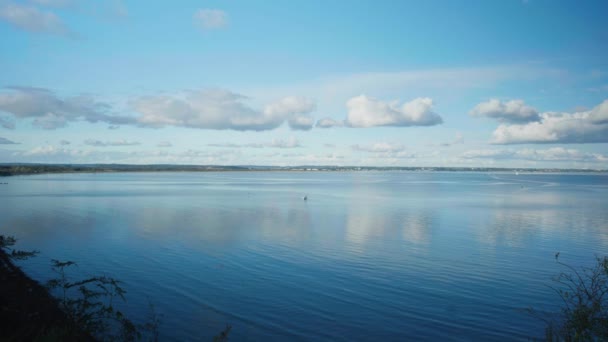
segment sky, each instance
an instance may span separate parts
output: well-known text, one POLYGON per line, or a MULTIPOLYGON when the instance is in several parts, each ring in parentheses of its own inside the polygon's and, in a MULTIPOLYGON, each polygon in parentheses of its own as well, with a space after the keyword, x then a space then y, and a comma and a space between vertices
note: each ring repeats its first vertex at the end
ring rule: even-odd
POLYGON ((608 169, 608 9, 607 1, 512 0, 410 1, 256 1, 0 0, 0 162, 261 165, 422 166, 572 168, 608 169))

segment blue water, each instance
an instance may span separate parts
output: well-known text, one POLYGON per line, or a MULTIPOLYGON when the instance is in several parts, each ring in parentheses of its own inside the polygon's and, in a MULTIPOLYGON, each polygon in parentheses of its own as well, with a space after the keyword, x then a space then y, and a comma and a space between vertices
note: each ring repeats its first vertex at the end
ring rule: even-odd
POLYGON ((366 341, 391 340, 522 340, 543 335, 544 323, 523 312, 529 306, 549 312, 557 310, 560 301, 549 288, 551 277, 562 271, 553 258, 558 250, 562 260, 576 266, 593 264, 594 256, 608 254, 608 175, 556 174, 379 172, 330 173, 265 172, 255 173, 142 173, 41 175, 4 178, 9 184, 0 186, 0 231, 18 236, 20 248, 41 250, 39 257, 21 263, 26 272, 42 282, 50 278, 50 258, 78 261, 80 275, 106 274, 122 280, 128 293, 124 309, 135 321, 144 319, 151 301, 162 316, 161 335, 162 340, 208 340, 228 324, 232 325, 231 340, 366 341))

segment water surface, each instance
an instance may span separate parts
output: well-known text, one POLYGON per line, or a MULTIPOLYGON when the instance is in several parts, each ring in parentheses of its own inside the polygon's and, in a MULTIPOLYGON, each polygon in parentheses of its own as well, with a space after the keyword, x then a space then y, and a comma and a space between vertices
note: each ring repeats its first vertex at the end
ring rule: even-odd
POLYGON ((77 261, 82 275, 105 274, 121 279, 128 292, 125 310, 133 319, 144 319, 151 301, 162 317, 161 334, 162 340, 207 340, 231 323, 233 340, 371 341, 384 340, 522 340, 543 334, 543 323, 521 311, 529 306, 556 311, 559 299, 546 287, 560 270, 553 257, 560 250, 562 260, 575 265, 591 265, 594 255, 608 252, 608 177, 604 175, 558 174, 374 172, 225 172, 221 173, 138 173, 41 175, 4 178, 9 184, 0 186, 0 230, 18 236, 21 248, 39 249, 43 254, 21 264, 30 275, 42 281, 50 278, 50 258, 77 261))

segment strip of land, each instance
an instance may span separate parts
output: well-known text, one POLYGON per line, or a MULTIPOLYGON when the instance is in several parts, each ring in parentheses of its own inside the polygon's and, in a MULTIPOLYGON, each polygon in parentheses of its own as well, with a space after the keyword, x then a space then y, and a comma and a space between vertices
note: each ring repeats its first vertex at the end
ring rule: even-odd
POLYGON ((244 171, 358 171, 403 171, 442 172, 512 172, 535 173, 603 173, 608 174, 608 170, 602 169, 570 169, 548 168, 499 168, 477 167, 382 167, 360 166, 288 166, 284 167, 272 166, 246 166, 200 165, 182 165, 160 164, 144 165, 122 164, 0 164, 0 176, 28 175, 33 174, 76 173, 99 173, 122 172, 197 172, 244 171))

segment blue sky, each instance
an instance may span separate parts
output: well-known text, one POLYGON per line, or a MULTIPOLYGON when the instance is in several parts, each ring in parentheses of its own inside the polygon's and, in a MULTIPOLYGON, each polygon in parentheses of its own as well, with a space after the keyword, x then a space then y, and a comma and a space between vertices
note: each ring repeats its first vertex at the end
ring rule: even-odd
POLYGON ((608 10, 606 1, 288 1, 188 1, 0 0, 0 162, 105 163, 172 163, 195 164, 461 166, 608 168, 608 26, 604 17, 608 10))

